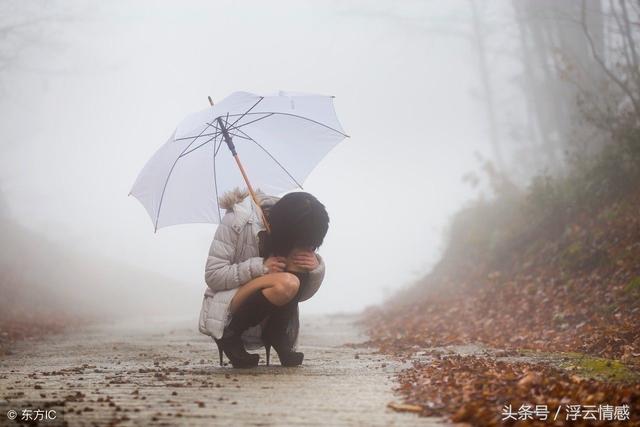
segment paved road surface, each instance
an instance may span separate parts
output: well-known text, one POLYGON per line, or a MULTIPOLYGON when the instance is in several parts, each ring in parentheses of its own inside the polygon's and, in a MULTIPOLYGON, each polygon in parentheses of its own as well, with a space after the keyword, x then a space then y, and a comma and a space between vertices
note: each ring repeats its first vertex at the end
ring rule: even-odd
POLYGON ((93 326, 61 336, 50 337, 37 343, 23 342, 0 361, 0 425, 17 425, 6 418, 7 409, 16 409, 20 418, 22 409, 40 409, 48 405, 55 409, 65 408, 64 420, 70 425, 194 426, 229 425, 324 425, 328 426, 351 425, 373 426, 440 425, 437 420, 420 418, 410 413, 397 413, 387 408, 387 403, 398 399, 392 392, 394 372, 401 368, 398 363, 377 354, 371 349, 343 345, 366 340, 349 316, 304 317, 301 327, 300 350, 305 352, 305 365, 296 368, 264 367, 264 351, 260 350, 262 364, 255 369, 241 370, 218 366, 215 347, 211 340, 197 332, 194 319, 159 319, 105 326, 93 326))

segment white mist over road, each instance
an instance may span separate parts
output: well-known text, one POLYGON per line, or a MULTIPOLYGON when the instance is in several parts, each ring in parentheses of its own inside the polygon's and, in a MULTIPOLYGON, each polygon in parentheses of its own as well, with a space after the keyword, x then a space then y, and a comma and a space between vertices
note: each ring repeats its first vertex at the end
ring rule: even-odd
POLYGON ((490 153, 484 111, 472 95, 479 85, 474 54, 468 38, 427 30, 431 27, 466 30, 468 11, 466 2, 391 3, 286 1, 282 2, 154 1, 92 3, 81 1, 57 1, 39 9, 40 1, 10 3, 16 23, 33 16, 42 16, 33 34, 18 41, 16 58, 2 71, 0 185, 12 216, 26 227, 95 258, 105 256, 182 281, 185 294, 198 295, 204 290, 203 268, 215 225, 184 225, 159 230, 156 235, 144 208, 127 194, 140 169, 186 114, 207 107, 207 94, 218 100, 237 90, 268 92, 281 89, 334 95, 339 117, 350 138, 333 150, 311 174, 304 188, 325 203, 331 218, 330 231, 320 251, 327 263, 327 279, 318 294, 303 306, 305 312, 353 311, 381 301, 385 294, 422 276, 438 258, 448 217, 474 193, 461 177, 479 166, 473 152, 490 153))

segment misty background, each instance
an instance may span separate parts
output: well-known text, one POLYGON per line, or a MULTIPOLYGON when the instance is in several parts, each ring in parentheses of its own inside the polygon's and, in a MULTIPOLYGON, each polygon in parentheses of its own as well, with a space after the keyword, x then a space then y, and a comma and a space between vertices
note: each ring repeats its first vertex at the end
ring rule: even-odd
POLYGON ((2 265, 6 290, 27 280, 42 289, 113 305, 126 312, 141 303, 196 316, 204 288, 204 264, 216 225, 178 225, 154 232, 143 206, 127 195, 140 169, 184 116, 207 106, 207 95, 218 101, 234 91, 271 92, 279 89, 334 95, 339 120, 351 138, 337 146, 310 175, 304 187, 326 205, 331 219, 329 234, 320 250, 328 267, 321 291, 302 306, 303 313, 355 311, 382 301, 384 297, 426 274, 446 247, 446 233, 451 215, 471 199, 491 196, 489 178, 497 171, 510 177, 508 185, 525 186, 535 173, 562 169, 564 144, 575 131, 564 125, 575 112, 575 100, 568 95, 603 72, 595 64, 590 48, 603 49, 604 3, 569 1, 417 1, 395 2, 346 1, 246 1, 15 1, 0 1, 0 213, 3 217, 2 265), (591 47, 584 36, 585 24, 594 34, 591 47), (562 79, 567 70, 577 71, 578 79, 562 79))

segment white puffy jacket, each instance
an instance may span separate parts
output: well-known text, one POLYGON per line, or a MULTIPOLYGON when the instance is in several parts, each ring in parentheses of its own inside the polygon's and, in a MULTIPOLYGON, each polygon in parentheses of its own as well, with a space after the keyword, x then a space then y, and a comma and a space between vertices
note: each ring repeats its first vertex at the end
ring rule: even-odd
MULTIPOLYGON (((264 259, 258 255, 258 232, 265 229, 251 198, 244 192, 236 190, 223 195, 219 205, 227 210, 215 233, 210 249, 205 268, 205 279, 207 286, 204 296, 199 319, 199 329, 201 333, 217 338, 221 338, 228 319, 231 301, 239 287, 251 280, 267 273, 263 263, 264 259)), ((311 298, 319 288, 324 277, 325 267, 324 262, 318 254, 319 266, 310 272, 308 285, 300 299, 301 301, 311 298)), ((242 336, 245 345, 250 349, 262 346, 260 325, 248 329, 242 336)), ((278 198, 270 196, 260 195, 259 201, 262 206, 274 205, 278 198)))

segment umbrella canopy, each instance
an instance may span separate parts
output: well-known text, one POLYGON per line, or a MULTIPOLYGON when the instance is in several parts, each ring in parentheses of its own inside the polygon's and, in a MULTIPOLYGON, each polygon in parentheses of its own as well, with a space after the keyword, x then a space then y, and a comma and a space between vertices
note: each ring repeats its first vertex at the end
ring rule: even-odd
POLYGON ((217 200, 225 191, 246 185, 231 150, 236 149, 253 185, 270 194, 277 194, 299 188, 312 170, 327 153, 347 136, 339 122, 333 106, 333 97, 329 96, 284 92, 265 96, 244 92, 235 92, 220 102, 206 109, 188 116, 179 124, 170 138, 150 159, 140 173, 130 193, 140 201, 152 219, 155 229, 171 225, 189 223, 220 223, 222 215, 217 200))

